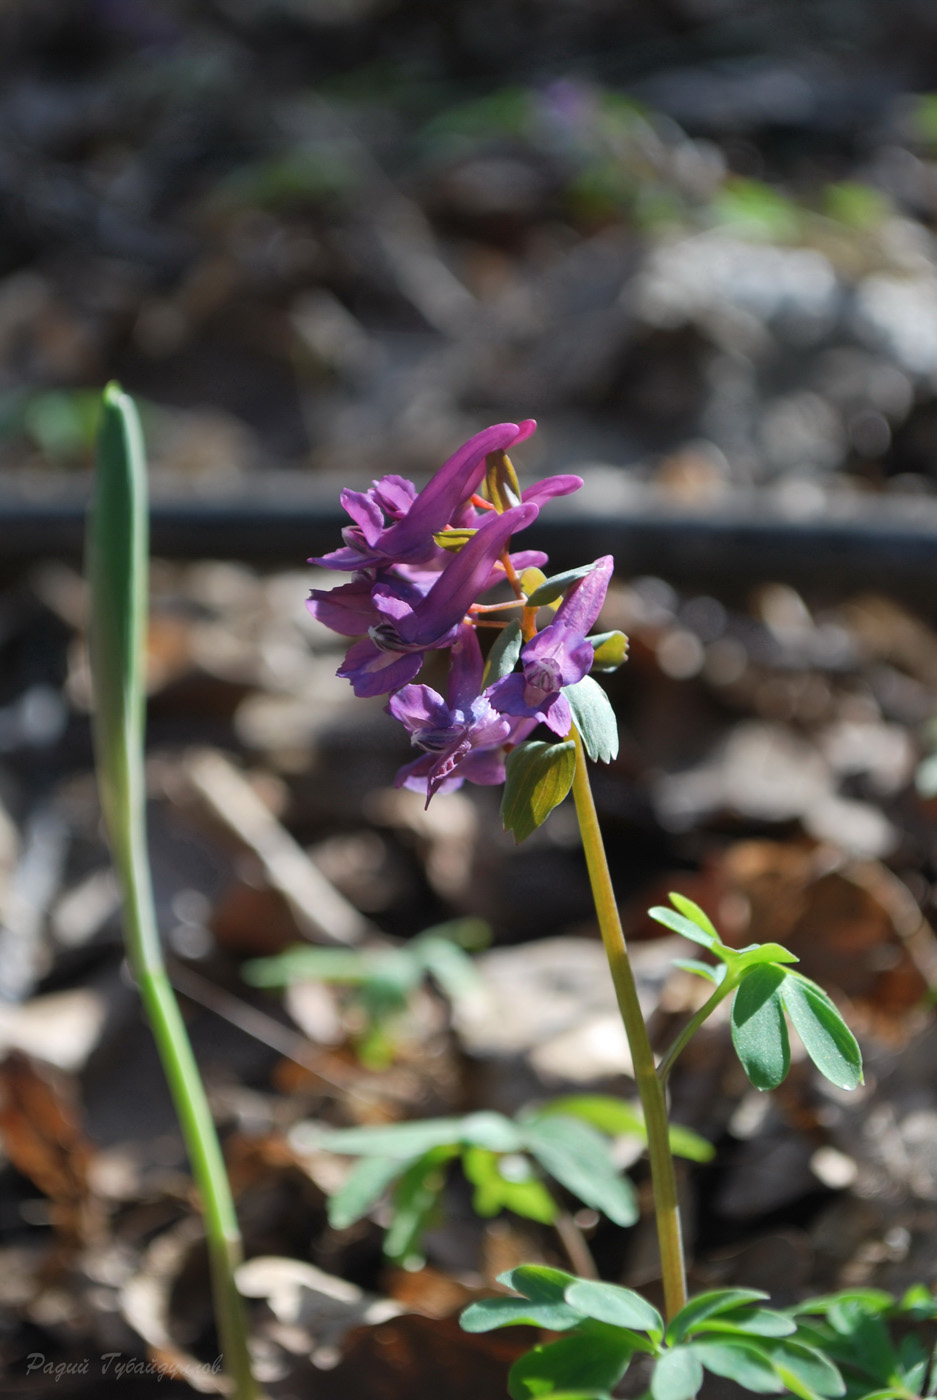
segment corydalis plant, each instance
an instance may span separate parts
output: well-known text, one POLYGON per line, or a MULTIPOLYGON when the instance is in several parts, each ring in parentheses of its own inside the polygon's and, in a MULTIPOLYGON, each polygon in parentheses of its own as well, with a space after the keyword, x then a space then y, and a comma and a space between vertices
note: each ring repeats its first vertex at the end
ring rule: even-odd
POLYGON ((614 719, 604 693, 587 678, 594 667, 612 669, 624 659, 627 643, 620 632, 588 637, 602 607, 614 564, 610 556, 548 581, 542 571, 547 557, 540 551, 512 551, 513 538, 532 523, 547 500, 579 489, 581 478, 571 475, 552 476, 522 490, 506 449, 529 438, 536 424, 528 420, 486 428, 462 446, 420 493, 403 477, 387 475, 364 492, 343 491, 342 503, 354 523, 345 529, 343 547, 310 562, 353 573, 350 583, 312 592, 308 608, 322 624, 354 640, 339 671, 361 697, 388 694, 387 712, 404 725, 419 756, 399 771, 396 784, 425 793, 427 804, 437 792, 455 790, 466 780, 490 786, 508 781, 504 808, 506 825, 522 840, 570 790, 573 768, 566 744, 525 743, 540 722, 565 741, 575 719, 591 757, 609 760, 618 749, 614 719), (415 681, 428 651, 449 651, 447 693, 415 681), (478 633, 483 630, 497 637, 485 658, 478 633), (538 621, 548 609, 555 612, 538 630, 538 621), (500 586, 501 599, 489 596, 500 586))

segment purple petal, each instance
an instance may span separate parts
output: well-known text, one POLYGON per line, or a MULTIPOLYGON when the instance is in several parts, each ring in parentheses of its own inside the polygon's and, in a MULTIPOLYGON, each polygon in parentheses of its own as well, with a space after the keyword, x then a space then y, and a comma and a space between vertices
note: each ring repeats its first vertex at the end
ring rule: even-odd
POLYGON ((412 482, 398 475, 388 475, 373 483, 372 490, 374 499, 388 517, 394 520, 401 519, 409 510, 417 496, 416 488, 412 482))
POLYGON ((446 567, 423 601, 414 607, 412 615, 400 625, 401 639, 410 644, 438 645, 440 638, 458 624, 487 584, 493 562, 502 552, 511 536, 531 523, 539 512, 536 505, 523 505, 493 516, 482 524, 476 533, 446 567))
POLYGON ((460 627, 458 639, 452 648, 447 693, 450 706, 454 709, 468 709, 474 698, 478 697, 481 686, 484 664, 475 626, 464 622, 460 627))
POLYGON ((549 499, 569 494, 581 488, 583 481, 581 477, 571 474, 557 475, 543 479, 527 488, 522 493, 522 503, 532 502, 542 506, 549 499))
POLYGON ((368 637, 353 644, 336 674, 340 677, 349 679, 357 696, 366 697, 387 694, 405 685, 414 678, 422 666, 423 654, 419 651, 401 653, 379 649, 368 637))
POLYGON ((503 423, 490 427, 475 435, 444 464, 414 501, 405 518, 385 531, 381 544, 388 557, 404 560, 411 557, 420 558, 430 544, 433 533, 445 527, 456 510, 477 488, 483 476, 487 454, 498 449, 505 450, 515 442, 524 440, 534 429, 525 424, 503 423))
POLYGON ((441 696, 430 687, 424 684, 406 685, 391 697, 384 709, 403 724, 412 735, 421 729, 427 727, 437 730, 444 730, 451 725, 450 710, 441 696))
POLYGON ((592 570, 571 588, 558 609, 551 626, 561 625, 583 637, 587 635, 601 610, 614 567, 614 556, 606 555, 597 560, 592 570))
POLYGON ((361 636, 378 617, 371 597, 372 585, 369 580, 360 579, 330 590, 313 590, 307 602, 307 608, 311 615, 328 628, 342 635, 351 636, 361 636))
POLYGON ((371 547, 375 545, 384 528, 384 519, 382 511, 370 492, 359 492, 347 488, 341 491, 340 500, 343 507, 358 527, 366 544, 371 547))

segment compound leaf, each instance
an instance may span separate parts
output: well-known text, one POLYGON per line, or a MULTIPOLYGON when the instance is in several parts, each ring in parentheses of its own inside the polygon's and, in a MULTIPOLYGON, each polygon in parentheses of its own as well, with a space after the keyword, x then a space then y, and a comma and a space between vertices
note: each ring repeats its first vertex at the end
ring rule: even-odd
POLYGON ((772 964, 759 964, 745 975, 735 996, 731 1016, 731 1034, 736 1051, 748 1077, 756 1088, 764 1090, 776 1088, 786 1076, 790 1065, 789 1039, 779 990, 786 977, 784 970, 772 964))

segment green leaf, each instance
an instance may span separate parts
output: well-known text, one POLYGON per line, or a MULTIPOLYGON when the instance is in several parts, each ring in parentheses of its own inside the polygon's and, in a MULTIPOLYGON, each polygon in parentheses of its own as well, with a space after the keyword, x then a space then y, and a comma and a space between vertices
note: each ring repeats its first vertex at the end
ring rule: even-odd
POLYGON ((759 1290, 741 1288, 710 1290, 691 1298, 671 1321, 667 1329, 666 1338, 670 1345, 681 1341, 697 1329, 706 1319, 716 1315, 727 1314, 767 1299, 768 1295, 759 1290))
MULTIPOLYGON (((637 1106, 606 1095, 575 1095, 562 1097, 539 1106, 534 1112, 525 1114, 522 1122, 560 1115, 572 1116, 583 1120, 610 1136, 635 1136, 646 1142, 647 1136, 642 1114, 637 1106)), ((693 1161, 706 1162, 711 1161, 716 1151, 708 1141, 688 1128, 670 1124, 669 1135, 671 1149, 674 1154, 693 1161)))
POLYGON ((783 1385, 769 1360, 752 1343, 702 1340, 692 1343, 692 1350, 707 1371, 733 1381, 743 1389, 756 1393, 770 1394, 783 1391, 783 1385))
POLYGON ((583 1120, 607 1135, 631 1135, 646 1140, 643 1116, 638 1107, 609 1095, 596 1095, 563 1096, 540 1105, 532 1112, 525 1113, 521 1120, 525 1122, 561 1115, 570 1116, 583 1120))
POLYGON ((523 642, 520 624, 517 620, 512 620, 499 633, 488 654, 483 677, 483 687, 489 686, 513 672, 519 657, 523 642))
POLYGON ((675 908, 704 932, 717 941, 721 941, 714 925, 705 912, 700 906, 679 892, 670 891, 668 896, 675 908))
POLYGON ((458 1141, 467 1145, 480 1147, 501 1153, 511 1153, 521 1151, 525 1144, 525 1137, 521 1129, 505 1116, 493 1111, 477 1111, 458 1120, 459 1126, 458 1141))
POLYGON ((797 1326, 793 1319, 785 1313, 770 1309, 757 1308, 734 1311, 711 1317, 699 1324, 699 1330, 706 1332, 730 1333, 741 1336, 782 1337, 794 1334, 797 1330, 797 1326))
POLYGON ((694 942, 716 952, 723 949, 734 956, 734 950, 725 948, 716 935, 709 932, 684 915, 665 906, 654 906, 648 910, 649 917, 694 942))
POLYGON ((575 724, 580 733, 588 756, 595 762, 609 762, 618 756, 619 742, 617 720, 607 695, 593 678, 587 675, 575 684, 565 686, 562 692, 569 702, 575 724))
POLYGON ((528 741, 513 750, 506 759, 506 774, 501 813, 505 831, 512 831, 518 844, 526 839, 565 798, 572 784, 575 767, 575 743, 571 740, 559 743, 528 741))
POLYGON ((556 1332, 568 1330, 582 1322, 582 1315, 562 1302, 535 1302, 522 1298, 492 1298, 479 1301, 469 1305, 460 1318, 460 1326, 466 1331, 472 1333, 483 1333, 505 1326, 528 1325, 556 1332))
POLYGON ((563 572, 547 579, 528 597, 528 606, 537 607, 547 605, 565 594, 572 585, 593 571, 595 562, 563 572))
POLYGON ((650 1393, 654 1400, 692 1400, 700 1388, 703 1377, 702 1366, 692 1347, 678 1347, 664 1353, 656 1363, 650 1385, 650 1393))
POLYGON ((145 450, 138 416, 132 400, 113 382, 104 390, 87 546, 87 574, 90 587, 89 654, 95 694, 93 729, 100 792, 109 839, 123 879, 129 870, 132 854, 129 844, 128 817, 130 810, 143 808, 144 792, 142 753, 144 718, 143 670, 148 582, 148 516, 145 450))
POLYGON ((575 1387, 605 1390, 613 1388, 625 1373, 634 1350, 628 1339, 615 1329, 592 1325, 573 1336, 536 1347, 518 1360, 509 1373, 508 1388, 513 1400, 527 1400, 539 1396, 552 1396, 575 1387))
POLYGON ((392 1182, 400 1176, 405 1168, 405 1163, 396 1158, 380 1157, 368 1157, 356 1164, 341 1187, 329 1199, 327 1207, 329 1223, 335 1229, 345 1229, 363 1217, 382 1196, 392 1182))
POLYGON ((456 1153, 456 1148, 445 1146, 433 1148, 405 1169, 393 1192, 393 1218, 384 1240, 384 1252, 387 1257, 405 1264, 420 1260, 422 1237, 436 1215, 438 1203, 445 1185, 445 1167, 456 1153))
POLYGON ((613 1326, 663 1335, 664 1325, 660 1314, 636 1292, 617 1285, 589 1280, 580 1280, 566 1288, 565 1297, 569 1303, 591 1318, 613 1326))
POLYGON ((570 1118, 556 1117, 522 1125, 527 1148, 545 1170, 581 1201, 600 1211, 617 1224, 627 1227, 637 1220, 639 1212, 632 1184, 619 1171, 611 1156, 605 1139, 587 1124, 570 1118))
POLYGON ((441 1118, 372 1128, 318 1129, 311 1126, 302 1133, 303 1147, 322 1148, 342 1155, 357 1156, 382 1156, 404 1160, 414 1158, 436 1146, 455 1145, 460 1142, 464 1118, 441 1118))
POLYGON ((750 945, 737 951, 732 968, 735 975, 749 968, 763 963, 782 964, 792 964, 800 961, 795 955, 781 945, 776 943, 750 945))
POLYGON ((527 1175, 510 1178, 502 1174, 501 1165, 504 1159, 497 1153, 478 1147, 468 1147, 463 1151, 462 1162, 466 1178, 474 1185, 473 1208, 479 1216, 492 1217, 504 1209, 512 1210, 515 1214, 547 1224, 555 1223, 558 1212, 557 1204, 541 1180, 534 1176, 525 1158, 513 1159, 519 1164, 526 1163, 527 1175))
POLYGON ((250 985, 267 988, 283 987, 305 979, 354 985, 365 981, 374 974, 374 957, 366 952, 331 948, 319 948, 299 944, 275 956, 248 960, 241 966, 241 975, 250 985))
POLYGON ((789 1041, 779 989, 787 976, 782 969, 772 964, 762 964, 754 968, 744 976, 734 999, 731 1016, 731 1031, 734 1046, 745 1071, 754 1086, 762 1090, 773 1089, 783 1081, 789 1069, 790 1061, 789 1041))
POLYGON ((715 985, 719 985, 726 974, 727 969, 725 964, 714 966, 707 964, 695 959, 673 959, 673 966, 677 968, 702 977, 715 985))
POLYGON ((836 1397, 845 1395, 846 1387, 838 1370, 820 1351, 799 1342, 783 1341, 772 1344, 769 1354, 779 1375, 787 1387, 804 1400, 813 1400, 813 1396, 836 1397))
POLYGON ((587 639, 594 648, 594 657, 591 673, 610 673, 615 671, 627 660, 629 641, 627 636, 619 630, 614 630, 603 633, 591 635, 587 639))
POLYGON ((576 1281, 574 1276, 564 1271, 541 1265, 522 1265, 499 1276, 498 1281, 523 1296, 519 1298, 502 1298, 486 1299, 471 1305, 461 1316, 460 1323, 464 1330, 471 1332, 485 1332, 499 1327, 524 1323, 554 1331, 564 1331, 582 1322, 583 1314, 565 1302, 564 1293, 567 1286, 576 1281))
POLYGON ((497 1281, 533 1301, 564 1301, 566 1288, 577 1281, 576 1277, 566 1271, 545 1265, 522 1265, 497 1276, 497 1281))
POLYGON ((787 977, 781 992, 783 1004, 813 1063, 828 1080, 843 1089, 853 1089, 863 1082, 861 1053, 857 1043, 835 1006, 816 984, 797 974, 787 977))
POLYGON ((894 1307, 895 1301, 891 1294, 879 1289, 857 1288, 843 1290, 830 1294, 804 1300, 794 1305, 789 1311, 795 1316, 805 1314, 809 1315, 818 1314, 825 1315, 844 1302, 856 1302, 867 1312, 873 1315, 886 1312, 894 1307))
POLYGON ((457 1004, 479 989, 481 982, 478 972, 470 956, 454 942, 446 938, 421 935, 408 948, 410 955, 425 974, 431 977, 451 1003, 457 1004))

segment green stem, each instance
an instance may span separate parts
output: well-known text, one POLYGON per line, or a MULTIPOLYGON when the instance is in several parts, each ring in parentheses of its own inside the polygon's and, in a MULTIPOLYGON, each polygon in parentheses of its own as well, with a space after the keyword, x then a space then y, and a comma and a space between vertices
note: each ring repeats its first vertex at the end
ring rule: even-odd
POLYGON ((662 1086, 666 1086, 669 1075, 677 1058, 694 1034, 716 1008, 737 986, 737 980, 726 974, 723 981, 687 1023, 675 1040, 659 1064, 657 1073, 662 1086))
POLYGON ((126 948, 168 1082, 202 1204, 212 1283, 214 1310, 225 1368, 232 1380, 236 1400, 253 1400, 257 1393, 251 1370, 244 1306, 235 1284, 235 1271, 242 1258, 241 1240, 228 1178, 205 1090, 166 970, 157 926, 146 837, 144 751, 144 647, 147 608, 148 522, 145 451, 138 417, 131 400, 114 384, 105 389, 88 545, 90 596, 90 653, 96 701, 93 719, 97 776, 104 816, 123 899, 126 948))
POLYGON ((215 1314, 225 1369, 233 1383, 235 1400, 253 1400, 257 1392, 252 1374, 243 1301, 236 1287, 234 1274, 243 1257, 240 1232, 225 1166, 207 1097, 179 1007, 165 970, 156 925, 149 866, 143 843, 142 813, 131 819, 130 859, 117 861, 124 894, 125 941, 128 955, 163 1066, 202 1203, 215 1314))
POLYGON ((672 1318, 686 1302, 686 1279, 675 1171, 669 1143, 668 1121, 663 1086, 659 1079, 641 1008, 614 895, 608 864, 588 775, 586 756, 581 738, 574 728, 572 733, 576 746, 576 764, 573 782, 574 798, 596 911, 611 974, 632 1057, 634 1072, 646 1126, 667 1317, 672 1318))

